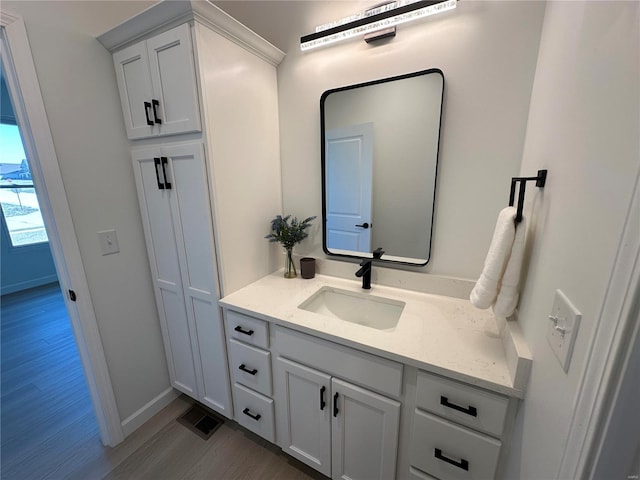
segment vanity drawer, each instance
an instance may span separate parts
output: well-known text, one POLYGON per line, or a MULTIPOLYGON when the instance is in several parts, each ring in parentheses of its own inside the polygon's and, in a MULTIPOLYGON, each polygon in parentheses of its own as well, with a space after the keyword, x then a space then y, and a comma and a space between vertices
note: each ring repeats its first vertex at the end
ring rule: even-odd
POLYGON ((403 365, 399 363, 314 337, 279 326, 275 326, 272 333, 274 337, 272 342, 279 355, 315 369, 321 370, 327 373, 394 397, 399 397, 402 391, 403 365))
POLYGON ((416 409, 414 415, 413 437, 410 449, 410 463, 416 468, 442 480, 458 479, 473 480, 480 479, 485 480, 494 478, 501 447, 501 442, 495 439, 459 426, 420 410, 416 409))
POLYGON ((268 323, 262 320, 239 313, 232 310, 225 310, 226 325, 229 338, 234 338, 248 344, 267 349, 269 345, 268 323))
POLYGON ((271 442, 275 442, 274 401, 239 384, 235 383, 233 387, 234 391, 233 395, 236 418, 239 424, 271 442))
POLYGON ((493 435, 500 436, 503 431, 509 401, 507 397, 442 377, 437 375, 419 371, 417 380, 416 399, 416 406, 456 422, 493 435))
POLYGON ((271 371, 270 352, 266 351, 244 344, 233 339, 229 339, 230 367, 234 381, 253 389, 265 395, 272 396, 272 380, 271 371))

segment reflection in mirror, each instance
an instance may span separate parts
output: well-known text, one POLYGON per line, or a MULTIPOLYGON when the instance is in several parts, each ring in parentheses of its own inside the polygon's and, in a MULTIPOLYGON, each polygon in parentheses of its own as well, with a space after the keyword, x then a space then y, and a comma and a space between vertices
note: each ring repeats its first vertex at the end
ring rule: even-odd
POLYGON ((326 254, 356 257, 371 257, 374 249, 381 247, 385 252, 383 260, 414 265, 425 265, 430 257, 430 251, 444 81, 443 72, 437 68, 395 77, 326 91, 321 98, 323 209, 323 247, 326 254))

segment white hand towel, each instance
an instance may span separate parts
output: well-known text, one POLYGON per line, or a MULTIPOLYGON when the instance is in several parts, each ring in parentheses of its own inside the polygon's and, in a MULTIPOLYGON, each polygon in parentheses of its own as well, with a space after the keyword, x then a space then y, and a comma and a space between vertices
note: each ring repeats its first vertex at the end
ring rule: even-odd
POLYGON ((500 289, 495 303, 493 309, 496 316, 508 317, 512 315, 517 305, 519 297, 519 284, 523 255, 525 246, 526 226, 526 219, 523 217, 520 223, 517 224, 514 242, 505 272, 502 278, 500 289))
POLYGON ((473 305, 479 308, 484 309, 489 308, 495 302, 503 275, 512 250, 516 231, 514 219, 517 212, 514 207, 506 207, 499 214, 491 244, 487 255, 482 273, 470 295, 470 300, 473 305))

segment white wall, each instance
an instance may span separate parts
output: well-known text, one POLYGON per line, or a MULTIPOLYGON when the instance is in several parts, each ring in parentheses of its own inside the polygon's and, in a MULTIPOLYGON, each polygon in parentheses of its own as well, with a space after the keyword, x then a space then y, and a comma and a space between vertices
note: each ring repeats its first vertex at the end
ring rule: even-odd
MULTIPOLYGON (((544 2, 489 2, 463 1, 454 11, 400 27, 396 37, 387 43, 373 47, 357 40, 305 53, 299 51, 299 36, 312 32, 317 25, 360 10, 363 2, 305 2, 306 9, 289 40, 287 56, 279 68, 279 98, 284 212, 298 216, 321 215, 320 140, 319 99, 324 90, 435 67, 442 69, 445 77, 445 94, 431 262, 421 272, 472 278, 479 276, 492 234, 498 211, 507 204, 510 180, 519 170, 544 8, 544 2)), ((320 222, 316 222, 309 238, 296 248, 296 252, 323 258, 320 222)))
MULTIPOLYGON (((111 55, 91 35, 98 32, 87 32, 101 15, 108 17, 116 8, 126 18, 131 7, 127 2, 82 4, 78 2, 21 2, 3 1, 3 8, 21 15, 25 23, 40 85, 90 290, 120 415, 124 420, 170 386, 153 293, 133 177, 128 141, 125 134, 111 55), (114 228, 117 232, 121 253, 102 257, 96 231, 114 228)), ((133 7, 141 9, 142 2, 133 7)))
POLYGON ((208 28, 196 23, 199 70, 202 79, 203 109, 207 128, 208 154, 212 172, 212 194, 215 200, 216 232, 222 294, 227 295, 282 267, 281 257, 273 251, 273 245, 263 238, 271 231, 269 221, 282 210, 278 124, 277 79, 275 67, 208 28))
POLYGON ((605 295, 640 163, 639 137, 640 73, 640 4, 636 2, 550 2, 547 6, 533 91, 521 173, 528 176, 541 168, 549 168, 547 184, 543 192, 529 194, 530 206, 535 212, 530 222, 529 251, 531 255, 520 304, 519 320, 533 355, 534 363, 528 392, 519 414, 506 478, 533 479, 556 478, 577 399, 578 389, 605 295), (544 338, 555 289, 561 289, 583 314, 569 371, 565 374, 544 338))

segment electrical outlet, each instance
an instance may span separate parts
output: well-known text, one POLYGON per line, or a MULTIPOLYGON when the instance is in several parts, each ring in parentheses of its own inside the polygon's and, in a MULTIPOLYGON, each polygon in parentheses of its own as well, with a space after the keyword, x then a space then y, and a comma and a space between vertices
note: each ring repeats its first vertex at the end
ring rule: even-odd
POLYGON ((97 232, 99 237, 100 245, 101 252, 103 256, 106 255, 117 253, 119 252, 119 248, 118 241, 115 230, 109 230, 107 231, 101 231, 97 232))
POLYGON ((556 290, 552 310, 548 318, 547 340, 566 373, 569 365, 581 318, 581 313, 577 309, 560 290, 556 290))

